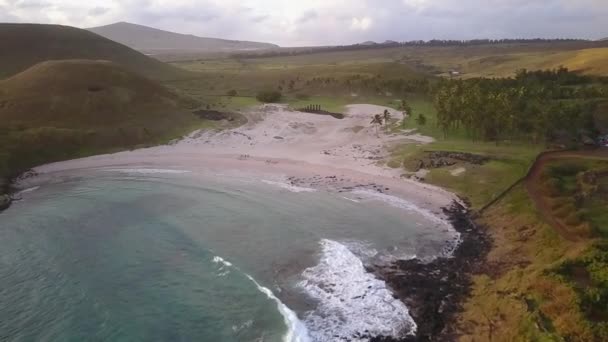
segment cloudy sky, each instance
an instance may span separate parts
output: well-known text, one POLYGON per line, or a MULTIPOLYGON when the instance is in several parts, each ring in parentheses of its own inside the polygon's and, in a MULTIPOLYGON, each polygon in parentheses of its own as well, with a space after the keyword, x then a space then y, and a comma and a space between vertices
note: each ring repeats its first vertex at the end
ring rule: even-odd
POLYGON ((350 44, 364 41, 450 39, 537 37, 599 38, 608 37, 608 0, 119 0, 0 0, 0 22, 26 22, 62 24, 83 27, 99 26, 119 21, 126 21, 173 31, 212 37, 273 42, 285 46, 350 44))

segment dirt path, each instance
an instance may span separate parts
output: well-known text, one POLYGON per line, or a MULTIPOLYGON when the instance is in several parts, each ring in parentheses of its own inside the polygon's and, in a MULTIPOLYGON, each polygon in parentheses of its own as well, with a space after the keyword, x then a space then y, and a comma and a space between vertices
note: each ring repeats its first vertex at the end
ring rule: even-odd
POLYGON ((525 186, 530 197, 534 203, 537 209, 545 221, 553 227, 564 239, 575 242, 581 240, 582 237, 571 231, 567 225, 553 215, 551 208, 543 195, 540 183, 542 172, 548 163, 557 160, 578 159, 601 160, 608 160, 608 148, 601 148, 601 149, 585 151, 564 151, 548 152, 539 156, 530 170, 524 181, 525 186))

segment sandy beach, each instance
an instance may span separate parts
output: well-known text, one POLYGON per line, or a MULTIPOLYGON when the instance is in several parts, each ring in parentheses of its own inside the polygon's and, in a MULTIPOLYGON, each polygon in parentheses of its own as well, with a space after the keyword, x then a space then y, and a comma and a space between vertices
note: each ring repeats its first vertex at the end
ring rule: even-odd
POLYGON ((358 187, 370 187, 378 191, 403 198, 438 215, 457 198, 454 194, 437 187, 412 180, 402 176, 402 170, 387 168, 382 162, 388 155, 391 146, 404 143, 421 144, 432 142, 432 138, 414 134, 390 134, 381 129, 377 132, 370 124, 372 115, 389 110, 393 119, 402 119, 403 113, 387 107, 360 104, 347 106, 347 116, 343 119, 289 110, 285 105, 268 105, 260 106, 243 113, 249 119, 246 125, 233 129, 218 131, 199 131, 168 145, 72 160, 44 165, 34 169, 37 176, 19 181, 16 186, 23 188, 40 185, 59 174, 77 170, 116 167, 169 169, 196 172, 232 173, 249 175, 300 186, 333 191, 358 187))

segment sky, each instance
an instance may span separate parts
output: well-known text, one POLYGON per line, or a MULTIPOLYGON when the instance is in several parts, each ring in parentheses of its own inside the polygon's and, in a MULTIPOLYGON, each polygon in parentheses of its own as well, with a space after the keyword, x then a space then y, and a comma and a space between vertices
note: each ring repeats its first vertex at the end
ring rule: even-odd
POLYGON ((85 28, 125 21, 176 32, 209 37, 270 42, 285 46, 346 45, 370 40, 380 42, 387 40, 399 41, 441 39, 509 38, 579 38, 596 39, 608 37, 608 0, 239 0, 13 0, 0 0, 0 22, 17 22, 61 24, 85 28))

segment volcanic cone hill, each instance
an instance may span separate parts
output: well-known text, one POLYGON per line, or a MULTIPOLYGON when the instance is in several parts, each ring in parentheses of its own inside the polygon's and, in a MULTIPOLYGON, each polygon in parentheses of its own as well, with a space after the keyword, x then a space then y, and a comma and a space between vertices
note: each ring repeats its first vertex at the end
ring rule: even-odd
POLYGON ((127 69, 156 80, 171 80, 189 77, 190 73, 149 57, 126 46, 108 39, 89 31, 68 26, 33 24, 0 24, 0 40, 2 47, 2 53, 0 53, 0 79, 12 76, 38 63, 50 60, 81 59, 100 60, 108 60, 121 65, 127 69))
POLYGON ((192 100, 182 98, 155 82, 108 61, 66 60, 40 63, 8 79, 0 81, 0 172, 0 176, 13 175, 38 164, 105 151, 128 148, 166 141, 200 125, 202 121, 190 112, 197 104, 192 100))

